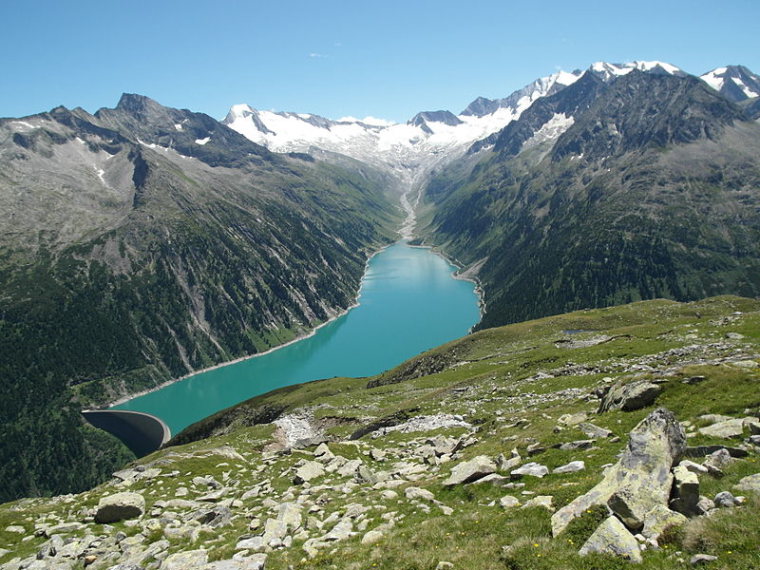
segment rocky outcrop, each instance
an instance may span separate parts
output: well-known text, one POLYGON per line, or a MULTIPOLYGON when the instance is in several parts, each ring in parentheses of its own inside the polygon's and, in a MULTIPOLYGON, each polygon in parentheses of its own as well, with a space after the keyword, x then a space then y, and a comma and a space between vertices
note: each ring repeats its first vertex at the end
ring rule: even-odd
POLYGON ((99 501, 95 515, 95 521, 103 524, 116 522, 141 516, 144 512, 145 508, 145 500, 141 494, 129 492, 123 492, 104 497, 99 501))
POLYGON ((661 389, 658 385, 643 381, 635 381, 627 383, 618 383, 612 386, 600 403, 599 413, 615 410, 632 411, 640 409, 652 404, 660 393, 661 389))
POLYGON ((556 512, 552 517, 552 531, 555 536, 561 533, 573 519, 581 515, 595 505, 608 505, 613 512, 631 528, 639 529, 643 527, 646 514, 656 506, 668 503, 673 479, 671 469, 683 454, 686 439, 683 430, 673 414, 668 410, 661 408, 653 412, 635 427, 630 434, 629 442, 618 463, 610 468, 602 481, 592 489, 556 512))

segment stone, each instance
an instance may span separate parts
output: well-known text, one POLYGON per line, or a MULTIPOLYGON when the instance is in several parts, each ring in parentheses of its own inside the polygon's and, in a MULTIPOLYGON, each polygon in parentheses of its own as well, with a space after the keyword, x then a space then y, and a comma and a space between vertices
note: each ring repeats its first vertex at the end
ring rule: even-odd
POLYGON ((364 534, 361 540, 361 544, 368 545, 376 543, 380 541, 384 536, 382 532, 377 530, 371 530, 364 534))
POLYGON ((208 551, 202 549, 196 550, 184 551, 169 555, 161 564, 161 570, 183 570, 196 568, 200 568, 208 563, 208 551))
POLYGON ((542 478, 550 472, 546 466, 533 462, 524 465, 510 472, 512 478, 518 479, 524 476, 530 476, 540 478, 542 478))
POLYGON ((739 418, 718 422, 706 427, 701 428, 698 430, 700 434, 708 436, 726 439, 735 438, 740 438, 743 436, 744 428, 744 420, 739 418))
POLYGON ((518 507, 520 505, 520 501, 515 497, 510 495, 507 495, 499 499, 499 503, 502 508, 507 509, 518 507))
POLYGON ((450 455, 459 449, 461 441, 460 439, 456 439, 439 435, 429 440, 429 444, 433 446, 434 451, 437 456, 450 455))
POLYGON ((258 553, 240 559, 224 560, 210 563, 204 566, 202 570, 264 570, 267 558, 267 554, 263 553, 258 553))
POLYGON ((242 539, 238 541, 235 547, 235 550, 247 550, 256 551, 264 549, 266 545, 262 536, 256 536, 242 539))
POLYGON ((452 486, 465 483, 479 479, 492 473, 496 472, 497 468, 493 460, 487 456, 478 456, 470 460, 460 463, 453 468, 448 479, 443 482, 443 486, 452 486))
POLYGON ((672 493, 673 497, 670 502, 670 508, 688 517, 697 516, 703 514, 698 507, 699 497, 699 481, 697 475, 688 469, 685 465, 680 464, 673 469, 674 479, 672 493))
POLYGON ((709 471, 709 469, 703 465, 693 462, 689 460, 682 460, 678 465, 683 467, 689 471, 697 475, 703 474, 707 474, 709 471))
POLYGON ((416 500, 435 501, 435 495, 431 491, 417 487, 409 487, 405 489, 405 495, 408 499, 412 500, 416 500))
POLYGON ((643 529, 640 533, 648 539, 658 539, 661 534, 669 528, 683 525, 688 519, 682 514, 669 509, 663 505, 657 505, 645 515, 643 529))
POLYGON ((702 565, 711 562, 715 561, 719 558, 717 556, 704 554, 695 554, 690 560, 690 565, 702 565))
POLYGON ((598 412, 601 413, 614 410, 633 411, 646 407, 654 403, 661 390, 660 386, 646 381, 636 381, 632 382, 624 383, 619 382, 613 385, 601 401, 598 412))
POLYGON ((559 449, 572 451, 582 449, 587 449, 592 447, 594 443, 594 440, 576 440, 578 441, 567 442, 559 445, 559 449))
POLYGON ((305 461, 304 464, 297 468, 293 482, 298 485, 311 481, 323 475, 325 470, 322 464, 315 461, 305 461))
POLYGON ((286 526, 287 530, 294 531, 302 526, 302 517, 301 506, 292 502, 287 502, 280 505, 278 509, 278 515, 277 519, 286 526))
POLYGON ((467 484, 468 485, 478 485, 489 484, 495 486, 503 486, 507 484, 509 480, 507 477, 500 475, 496 473, 491 474, 467 484))
POLYGON ((212 491, 211 492, 196 498, 196 501, 207 502, 217 502, 222 500, 227 493, 227 489, 223 487, 223 488, 212 491))
POLYGON ((736 499, 733 494, 727 491, 724 491, 719 493, 715 496, 714 501, 716 507, 725 508, 729 508, 733 507, 737 505, 736 499))
POLYGON ((744 360, 740 361, 731 362, 730 364, 736 367, 747 369, 754 369, 760 366, 756 361, 752 360, 744 360))
POLYGON ((707 456, 707 458, 702 465, 708 470, 708 473, 714 476, 723 477, 723 470, 730 465, 733 460, 728 449, 719 449, 707 456))
POLYGON ((612 431, 600 427, 590 423, 581 423, 578 427, 587 437, 592 438, 602 439, 611 437, 614 435, 612 431))
POLYGON ((600 525, 579 550, 579 554, 583 556, 593 552, 615 555, 629 560, 636 563, 642 562, 642 558, 639 545, 637 541, 624 525, 614 516, 610 516, 603 522, 600 525))
POLYGON ((385 490, 381 492, 381 497, 386 500, 390 500, 397 499, 399 494, 392 490, 385 490))
POLYGON ((557 474, 572 473, 581 471, 585 469, 585 462, 580 460, 576 461, 573 461, 565 465, 555 468, 551 473, 557 474))
POLYGON ((518 453, 514 454, 508 459, 502 454, 499 455, 497 459, 498 469, 499 471, 508 472, 517 467, 522 463, 522 459, 518 453))
POLYGON ((231 521, 232 514, 229 508, 224 506, 219 505, 209 509, 200 509, 191 513, 188 519, 193 520, 213 528, 217 528, 229 525, 231 521))
POLYGON ((531 499, 524 504, 521 508, 526 509, 524 508, 539 507, 544 508, 550 511, 550 512, 554 512, 553 500, 553 496, 546 496, 540 495, 531 499))
POLYGON ((350 519, 346 518, 342 518, 331 531, 322 537, 322 540, 327 541, 338 541, 348 539, 353 533, 353 525, 350 519))
POLYGON ((760 473, 757 474, 746 476, 741 479, 735 486, 734 484, 734 488, 742 491, 746 491, 755 492, 760 494, 760 473))
POLYGON ((357 482, 369 485, 373 485, 378 482, 378 476, 366 466, 363 464, 358 467, 355 476, 357 482))
POLYGON ((700 499, 698 503, 698 506, 701 512, 706 513, 716 508, 716 506, 713 500, 708 498, 704 496, 700 496, 700 499))
POLYGON ((454 564, 452 562, 444 561, 439 561, 437 565, 436 566, 435 570, 450 570, 454 568, 454 564))
POLYGON ((593 506, 606 505, 611 501, 635 519, 635 526, 643 527, 644 515, 657 505, 667 505, 672 485, 671 467, 679 461, 685 449, 685 433, 675 417, 669 410, 661 408, 652 412, 629 433, 629 441, 618 462, 607 470, 601 482, 585 494, 578 497, 552 515, 552 530, 555 537, 562 532, 571 520, 582 515, 593 506))
POLYGON ((585 412, 580 412, 573 414, 565 414, 561 416, 557 420, 559 424, 570 427, 580 424, 586 421, 589 418, 585 412))
POLYGON ((141 494, 129 492, 122 492, 101 498, 96 509, 95 517, 95 522, 102 524, 116 522, 141 516, 145 510, 145 500, 141 494))

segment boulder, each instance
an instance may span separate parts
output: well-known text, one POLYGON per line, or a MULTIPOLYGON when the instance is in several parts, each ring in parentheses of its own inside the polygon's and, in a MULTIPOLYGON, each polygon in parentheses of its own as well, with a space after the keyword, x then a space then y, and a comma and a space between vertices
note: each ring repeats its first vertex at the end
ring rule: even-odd
POLYGON ((724 491, 719 493, 715 496, 714 501, 716 507, 725 508, 730 508, 736 506, 738 503, 735 498, 733 494, 727 491, 724 491))
POLYGON ((585 461, 573 461, 565 465, 555 468, 552 472, 553 474, 557 474, 572 473, 580 471, 585 470, 585 461))
POLYGON ((706 427, 701 428, 698 430, 700 434, 708 436, 726 439, 735 438, 741 438, 744 431, 744 419, 739 418, 718 422, 706 427))
POLYGON ((410 500, 416 500, 435 501, 435 495, 431 491, 417 487, 409 487, 405 489, 405 496, 410 500))
POLYGON ((303 484, 304 482, 308 482, 324 474, 324 468, 322 464, 314 461, 306 461, 304 464, 297 468, 294 480, 294 484, 303 484))
POLYGON ((204 566, 208 563, 208 551, 202 549, 200 550, 194 550, 179 552, 169 555, 161 564, 161 570, 183 570, 195 568, 200 568, 204 566))
POLYGON ((499 503, 502 508, 507 509, 514 508, 520 505, 520 501, 515 496, 507 495, 499 499, 499 503))
POLYGON ((593 506, 609 504, 614 512, 619 512, 639 528, 643 527, 644 516, 657 505, 667 505, 672 485, 671 468, 680 458, 685 448, 685 433, 675 417, 668 409, 660 408, 651 413, 631 431, 628 444, 618 462, 608 469, 602 481, 588 492, 557 511, 552 517, 552 529, 554 536, 562 532, 572 520, 593 506))
POLYGON ((748 491, 758 493, 760 493, 760 473, 755 474, 747 476, 742 478, 734 487, 735 488, 742 491, 748 491))
POLYGON ((602 428, 591 423, 582 423, 577 427, 588 437, 594 439, 602 439, 614 436, 613 435, 613 432, 604 428, 602 428))
POLYGON ((684 515, 669 509, 663 505, 657 505, 645 515, 643 529, 641 534, 648 539, 652 539, 657 540, 662 533, 669 528, 683 525, 688 519, 684 515))
POLYGON ((698 503, 700 498, 699 491, 699 481, 697 475, 691 471, 684 464, 680 464, 673 469, 674 481, 672 492, 672 498, 670 502, 670 507, 675 511, 689 517, 697 516, 703 514, 699 508, 698 503))
POLYGON ((453 468, 448 479, 443 482, 443 486, 452 486, 465 483, 479 479, 492 473, 496 472, 497 468, 493 460, 487 456, 478 456, 470 460, 460 463, 453 468))
POLYGON ((510 472, 511 477, 517 479, 527 476, 542 478, 550 472, 546 466, 533 462, 527 463, 516 469, 510 472))
POLYGON ((579 554, 583 556, 593 552, 613 555, 628 559, 632 562, 640 563, 642 558, 638 542, 623 524, 615 516, 610 516, 603 522, 584 544, 579 551, 579 554))
POLYGON ((141 494, 130 492, 123 492, 101 498, 96 509, 95 522, 103 524, 116 522, 141 516, 144 512, 145 508, 145 500, 141 494))
POLYGON ((552 512, 555 510, 553 503, 553 496, 539 495, 527 501, 521 508, 526 509, 524 508, 539 507, 544 508, 552 512))
POLYGON ((640 409, 652 404, 660 393, 661 389, 658 385, 645 381, 633 381, 635 382, 623 383, 619 382, 612 386, 602 400, 598 412, 601 413, 614 410, 632 411, 640 409))
POLYGON ((382 532, 377 530, 370 530, 362 537, 361 544, 366 545, 373 544, 381 540, 384 536, 382 532))

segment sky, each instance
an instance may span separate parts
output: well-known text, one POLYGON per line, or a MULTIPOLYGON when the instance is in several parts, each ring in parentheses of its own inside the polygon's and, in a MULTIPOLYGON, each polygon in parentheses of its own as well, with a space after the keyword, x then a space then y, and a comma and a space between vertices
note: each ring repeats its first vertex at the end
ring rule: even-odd
POLYGON ((604 1, 506 0, 463 1, 389 0, 369 2, 361 0, 260 1, 212 0, 1 0, 0 5, 0 117, 17 117, 43 112, 60 105, 93 112, 102 107, 114 107, 123 92, 144 94, 169 107, 187 108, 222 119, 233 104, 249 103, 253 108, 316 114, 331 118, 372 116, 402 122, 420 111, 446 109, 459 114, 475 97, 502 98, 537 78, 561 70, 585 69, 595 61, 661 60, 697 75, 726 64, 742 64, 760 74, 760 0, 655 0, 604 1))

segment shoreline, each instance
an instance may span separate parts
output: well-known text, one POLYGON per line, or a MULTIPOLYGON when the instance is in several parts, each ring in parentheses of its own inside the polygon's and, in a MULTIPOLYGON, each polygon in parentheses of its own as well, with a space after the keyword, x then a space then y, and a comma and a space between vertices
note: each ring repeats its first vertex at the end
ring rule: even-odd
POLYGON ((266 355, 311 337, 320 329, 346 315, 352 310, 360 306, 359 301, 363 287, 363 282, 371 261, 374 257, 392 245, 388 244, 377 249, 366 259, 362 278, 354 302, 346 308, 340 311, 335 315, 307 332, 299 335, 287 342, 270 348, 263 352, 242 356, 191 372, 180 377, 165 381, 153 387, 118 399, 93 410, 110 410, 114 407, 140 397, 160 390, 172 384, 186 380, 194 376, 248 360, 266 355))

